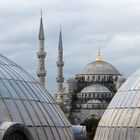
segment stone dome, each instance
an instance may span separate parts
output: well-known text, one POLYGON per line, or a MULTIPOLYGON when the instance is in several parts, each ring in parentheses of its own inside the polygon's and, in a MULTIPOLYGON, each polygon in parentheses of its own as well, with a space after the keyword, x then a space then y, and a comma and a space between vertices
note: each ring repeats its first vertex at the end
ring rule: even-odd
POLYGON ((112 100, 107 109, 103 115, 98 127, 94 140, 139 140, 140 138, 140 69, 139 69, 130 77, 126 80, 126 81, 120 88, 112 100))
POLYGON ((99 93, 97 92, 102 93, 100 92, 110 93, 111 91, 106 87, 100 84, 93 84, 95 85, 91 85, 84 88, 81 92, 82 93, 88 93, 92 92, 93 93, 94 92, 99 93))
POLYGON ((112 65, 111 64, 104 61, 95 61, 93 62, 92 62, 86 65, 82 71, 81 71, 80 75, 120 75, 120 72, 112 65))
POLYGON ((102 104, 102 102, 97 99, 94 99, 87 101, 87 104, 102 104))
MULTIPOLYGON (((73 140, 74 138, 73 134, 71 130, 71 125, 59 107, 55 102, 50 94, 36 81, 24 70, 19 66, 10 60, 5 57, 1 55, 0 56, 0 139, 2 140, 6 140, 5 136, 6 137, 10 137, 14 135, 16 135, 17 139, 20 139, 17 137, 23 136, 22 139, 26 140, 64 140, 68 139, 69 140, 73 140), (26 132, 26 135, 30 133, 33 138, 33 139, 30 138, 32 137, 25 139, 25 135, 21 135, 20 131, 26 132), (11 132, 13 130, 14 131, 15 129, 15 132, 11 132), (28 130, 27 132, 24 130, 28 130), (11 135, 10 132, 12 133, 11 135)), ((10 138, 10 140, 14 140, 12 139, 10 138)))

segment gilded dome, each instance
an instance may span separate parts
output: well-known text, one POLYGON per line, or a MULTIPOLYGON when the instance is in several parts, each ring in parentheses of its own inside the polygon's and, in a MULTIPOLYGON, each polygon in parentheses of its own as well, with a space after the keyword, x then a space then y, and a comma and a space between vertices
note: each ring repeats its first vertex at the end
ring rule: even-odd
POLYGON ((140 140, 140 70, 139 68, 133 75, 127 79, 125 83, 121 86, 109 105, 107 109, 103 115, 101 120, 98 126, 94 140, 140 140))
MULTIPOLYGON (((72 140, 74 139, 73 134, 71 130, 71 125, 59 107, 55 102, 51 95, 47 92, 45 88, 44 88, 36 81, 24 70, 19 66, 5 57, 1 55, 0 56, 0 135, 0 139, 4 140, 3 139, 3 137, 8 134, 7 131, 7 125, 10 129, 9 130, 10 132, 16 130, 16 133, 12 132, 12 134, 18 133, 19 136, 19 132, 21 131, 17 130, 17 128, 21 129, 22 124, 24 125, 23 129, 27 128, 28 132, 30 132, 33 138, 33 140, 65 140, 67 139, 72 140), (3 128, 5 127, 6 129, 3 128)), ((22 139, 26 140, 25 138, 22 139)), ((32 140, 31 137, 30 140, 32 140)), ((10 134, 9 137, 11 136, 10 134)))
POLYGON ((120 75, 120 72, 112 65, 111 64, 104 61, 95 61, 93 62, 92 62, 86 65, 82 71, 81 70, 80 76, 81 74, 84 75, 120 75))

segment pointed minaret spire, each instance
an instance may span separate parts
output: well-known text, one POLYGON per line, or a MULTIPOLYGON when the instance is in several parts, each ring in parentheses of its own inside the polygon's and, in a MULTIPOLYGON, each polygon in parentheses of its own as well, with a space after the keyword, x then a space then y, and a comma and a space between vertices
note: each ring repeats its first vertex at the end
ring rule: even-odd
POLYGON ((42 11, 41 9, 41 14, 40 23, 39 36, 39 40, 44 40, 44 35, 43 22, 42 15, 42 11))
POLYGON ((57 65, 58 71, 56 81, 57 79, 58 87, 58 91, 56 92, 59 92, 63 90, 63 84, 64 80, 63 73, 63 68, 64 64, 63 59, 63 47, 62 38, 61 27, 60 29, 59 39, 58 50, 58 59, 56 63, 57 63, 57 65))
POLYGON ((37 52, 37 54, 39 62, 39 67, 37 72, 38 80, 44 87, 45 85, 45 78, 46 74, 45 67, 45 62, 46 52, 44 52, 44 43, 45 37, 44 36, 43 21, 42 16, 42 12, 41 10, 40 24, 39 35, 39 39, 38 37, 39 41, 39 52, 37 52))
POLYGON ((58 44, 59 49, 62 49, 63 50, 62 37, 61 28, 60 28, 59 41, 59 46, 58 44))

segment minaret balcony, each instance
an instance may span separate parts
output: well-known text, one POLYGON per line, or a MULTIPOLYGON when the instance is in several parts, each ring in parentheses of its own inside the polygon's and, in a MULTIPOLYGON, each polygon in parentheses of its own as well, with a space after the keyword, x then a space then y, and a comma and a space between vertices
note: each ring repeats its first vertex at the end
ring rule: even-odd
POLYGON ((57 61, 56 64, 57 62, 57 67, 63 67, 64 66, 64 62, 61 62, 57 61))
POLYGON ((59 77, 56 78, 57 83, 62 82, 64 82, 64 78, 62 77, 57 78, 59 77))
POLYGON ((46 71, 37 71, 37 76, 39 77, 46 76, 46 71))
POLYGON ((46 56, 46 52, 37 52, 38 59, 39 58, 45 58, 46 56))

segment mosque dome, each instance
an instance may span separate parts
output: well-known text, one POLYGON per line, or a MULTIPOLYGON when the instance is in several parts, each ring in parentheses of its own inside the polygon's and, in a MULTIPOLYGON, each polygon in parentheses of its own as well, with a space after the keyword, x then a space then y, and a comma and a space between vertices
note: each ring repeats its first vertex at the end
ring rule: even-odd
POLYGON ((111 64, 104 61, 102 61, 100 54, 100 49, 98 52, 98 57, 97 55, 96 61, 90 63, 86 65, 82 71, 81 71, 80 75, 120 75, 120 72, 112 65, 111 64))
POLYGON ((140 69, 133 74, 133 75, 127 79, 125 83, 121 86, 109 105, 107 109, 103 115, 98 127, 94 140, 139 140, 140 138, 140 69))
POLYGON ((71 129, 71 125, 50 94, 46 90, 45 88, 36 81, 24 70, 19 66, 10 60, 0 54, 0 140, 6 140, 10 138, 10 140, 20 139, 29 140, 64 140, 68 139, 69 140, 74 140, 73 134, 71 129))
POLYGON ((102 102, 97 99, 92 99, 88 101, 87 100, 87 104, 102 104, 102 102))
POLYGON ((91 100, 89 99, 94 99, 97 100, 95 99, 103 100, 103 97, 105 99, 109 99, 110 101, 110 97, 111 99, 114 95, 114 92, 111 91, 106 87, 100 84, 94 84, 89 86, 88 86, 84 88, 81 92, 77 94, 79 100, 80 99, 86 99, 91 100))
POLYGON ((80 74, 87 75, 101 75, 99 74, 104 75, 120 75, 119 71, 112 65, 104 61, 99 61, 101 62, 95 61, 93 62, 92 62, 86 65, 84 69, 82 70, 80 74))
POLYGON ((92 92, 101 93, 101 92, 110 93, 111 91, 106 87, 100 84, 93 84, 95 85, 91 85, 84 88, 81 92, 82 93, 88 93, 92 92))

